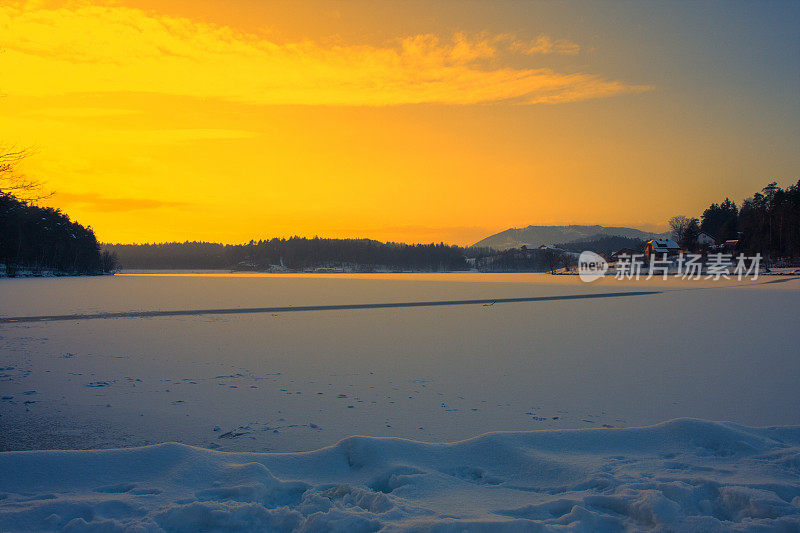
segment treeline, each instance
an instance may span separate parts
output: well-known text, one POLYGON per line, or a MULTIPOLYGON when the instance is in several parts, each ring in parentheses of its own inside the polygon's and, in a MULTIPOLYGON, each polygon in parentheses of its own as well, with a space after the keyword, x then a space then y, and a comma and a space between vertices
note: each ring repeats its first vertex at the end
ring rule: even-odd
POLYGON ((602 253, 610 256, 617 251, 625 248, 635 250, 642 250, 646 241, 639 239, 613 235, 605 235, 599 234, 587 239, 583 239, 566 243, 556 244, 555 247, 562 250, 579 253, 585 251, 592 251, 596 253, 602 253))
POLYGON ((99 245, 92 230, 70 220, 68 216, 57 209, 39 207, 18 199, 14 195, 0 191, 0 261, 5 275, 14 276, 21 270, 28 270, 34 273, 49 271, 58 274, 93 274, 112 271, 115 267, 113 254, 101 254, 99 245))
POLYGON ((738 230, 741 234, 742 246, 745 251, 751 253, 759 252, 768 257, 800 257, 800 179, 797 183, 785 189, 780 188, 773 182, 752 197, 745 200, 739 210, 739 215, 737 220, 738 230))
POLYGON ((475 259, 474 267, 481 272, 551 272, 569 265, 574 259, 562 250, 534 248, 530 249, 524 248, 514 248, 496 252, 492 255, 475 259))
POLYGON ((152 244, 103 244, 102 249, 107 252, 116 254, 119 259, 120 267, 126 269, 233 269, 240 260, 234 252, 234 246, 205 242, 179 242, 152 244))
POLYGON ((713 203, 703 212, 700 218, 674 217, 670 221, 674 236, 682 247, 693 250, 698 248, 698 235, 702 232, 714 238, 719 245, 727 241, 738 241, 736 248, 747 254, 752 255, 758 253, 767 258, 797 258, 800 254, 800 180, 795 184, 783 189, 773 182, 742 202, 741 207, 727 197, 722 203, 713 203))
POLYGON ((337 269, 366 272, 377 270, 443 271, 466 270, 465 251, 461 247, 442 244, 414 244, 386 243, 364 239, 334 239, 293 237, 288 239, 275 238, 268 240, 253 241, 242 245, 225 245, 216 243, 196 242, 121 245, 116 243, 103 245, 104 251, 116 254, 122 267, 128 269, 220 269, 272 271, 280 270, 303 271, 319 269, 337 269))

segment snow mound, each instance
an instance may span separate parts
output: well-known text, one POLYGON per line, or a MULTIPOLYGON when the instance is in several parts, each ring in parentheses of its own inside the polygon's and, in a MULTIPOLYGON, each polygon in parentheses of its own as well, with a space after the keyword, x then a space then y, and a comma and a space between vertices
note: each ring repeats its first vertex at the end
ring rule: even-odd
POLYGON ((240 530, 301 531, 536 531, 700 530, 705 531, 800 531, 800 427, 755 428, 691 419, 679 419, 644 428, 541 431, 514 433, 491 433, 456 443, 434 444, 391 438, 351 437, 323 450, 299 453, 223 453, 172 443, 136 448, 88 451, 0 452, 0 531, 217 531, 240 530))

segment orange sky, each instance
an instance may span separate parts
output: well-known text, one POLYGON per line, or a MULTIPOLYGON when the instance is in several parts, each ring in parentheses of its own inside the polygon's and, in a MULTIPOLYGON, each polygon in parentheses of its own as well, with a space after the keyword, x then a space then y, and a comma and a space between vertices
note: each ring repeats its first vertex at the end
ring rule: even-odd
POLYGON ((687 26, 683 15, 613 3, 270 2, 240 0, 229 2, 5 2, 0 9, 0 130, 5 144, 33 149, 22 170, 57 193, 47 202, 93 228, 103 242, 144 242, 175 240, 245 241, 276 236, 368 237, 383 240, 469 244, 512 225, 585 223, 660 228, 672 214, 697 214, 709 203, 730 195, 737 201, 774 179, 787 183, 798 176, 798 41, 791 30, 798 4, 772 4, 775 12, 754 21, 746 3, 698 9, 696 24, 687 26))

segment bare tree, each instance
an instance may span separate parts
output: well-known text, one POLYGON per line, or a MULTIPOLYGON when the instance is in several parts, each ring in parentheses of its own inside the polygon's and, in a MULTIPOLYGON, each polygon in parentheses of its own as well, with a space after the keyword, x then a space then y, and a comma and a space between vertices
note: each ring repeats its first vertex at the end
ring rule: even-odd
POLYGON ((24 150, 4 149, 0 149, 0 195, 4 194, 8 194, 12 195, 20 200, 28 202, 40 200, 52 196, 53 193, 47 193, 43 192, 42 185, 40 181, 28 178, 17 171, 17 164, 28 155, 28 151, 24 150))
POLYGON ((676 242, 680 242, 682 240, 687 228, 688 228, 690 219, 688 217, 681 215, 675 216, 669 219, 668 223, 671 229, 672 236, 676 242))
POLYGON ((690 250, 696 247, 697 238, 699 234, 699 220, 696 218, 691 218, 681 215, 673 217, 668 221, 675 241, 682 247, 690 250))

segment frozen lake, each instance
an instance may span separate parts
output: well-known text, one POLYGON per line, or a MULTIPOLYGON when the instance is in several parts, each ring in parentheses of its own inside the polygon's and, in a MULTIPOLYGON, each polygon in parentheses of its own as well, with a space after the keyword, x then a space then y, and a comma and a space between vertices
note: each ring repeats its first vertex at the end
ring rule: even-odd
POLYGON ((653 294, 601 298, 424 307, 105 319, 80 319, 0 324, 0 449, 120 447, 170 441, 233 451, 292 451, 318 449, 351 435, 396 436, 431 442, 456 441, 491 431, 641 426, 680 417, 693 417, 756 426, 800 424, 800 279, 762 277, 757 281, 603 281, 585 285, 577 277, 534 274, 249 275, 140 273, 107 277, 0 280, 0 317, 229 308, 318 306, 452 300, 553 297, 652 290, 653 294))

